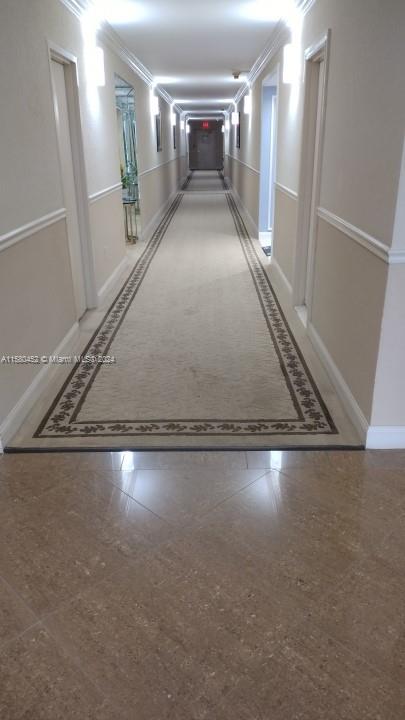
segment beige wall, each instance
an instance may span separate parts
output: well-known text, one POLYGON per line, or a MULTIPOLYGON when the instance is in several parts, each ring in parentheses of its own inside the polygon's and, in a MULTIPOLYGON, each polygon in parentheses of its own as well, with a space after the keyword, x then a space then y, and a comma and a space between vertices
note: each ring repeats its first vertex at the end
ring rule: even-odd
POLYGON ((110 193, 100 197, 90 203, 90 222, 95 264, 95 271, 98 293, 111 275, 113 270, 119 265, 124 256, 125 245, 124 240, 125 236, 123 212, 121 194, 121 188, 110 193))
POLYGON ((384 308, 380 348, 377 365, 376 381, 373 402, 372 425, 379 426, 405 426, 405 264, 390 265, 387 282, 387 289, 384 308))
POLYGON ((225 174, 234 189, 241 199, 246 210, 254 226, 253 231, 257 234, 258 213, 259 203, 259 173, 241 162, 230 155, 227 155, 225 169, 225 174))
MULTIPOLYGON (((67 241, 66 221, 62 220, 18 242, 0 253, 0 334, 1 342, 0 355, 51 355, 59 343, 72 327, 75 321, 76 313, 71 276, 70 260, 67 241), (46 273, 42 265, 46 257, 46 273)), ((7 416, 40 369, 36 364, 18 365, 1 364, 0 369, 0 422, 7 416)))
MULTIPOLYGON (((162 114, 163 152, 156 150, 154 119, 150 111, 150 88, 98 36, 97 43, 104 48, 105 86, 96 88, 89 78, 86 46, 81 22, 58 0, 2 0, 0 11, 0 92, 2 100, 0 114, 0 266, 2 276, 0 287, 1 354, 21 352, 47 354, 56 348, 74 323, 71 274, 64 223, 57 223, 2 250, 1 237, 64 207, 59 164, 48 52, 48 41, 77 57, 80 111, 88 196, 92 196, 120 182, 120 170, 115 105, 114 72, 135 87, 138 163, 140 173, 161 165, 149 175, 141 176, 141 207, 143 228, 148 224, 176 187, 181 170, 180 148, 173 150, 169 105, 159 98, 162 114)), ((95 271, 96 291, 100 290, 124 257, 125 247, 120 190, 100 197, 88 204, 89 221, 95 271)), ((19 367, 0 368, 0 425, 38 372, 37 366, 19 367)))
POLYGON ((370 422, 373 395, 374 381, 378 350, 387 273, 387 264, 381 259, 323 220, 319 219, 314 275, 312 315, 311 321, 351 390, 366 419, 370 422))
POLYGON ((294 258, 297 227, 297 199, 287 195, 281 188, 276 187, 275 198, 274 225, 274 235, 273 252, 282 271, 291 286, 293 282, 294 270, 294 258))
MULTIPOLYGON (((405 65, 405 4, 400 0, 317 0, 302 20, 300 51, 303 68, 305 51, 331 30, 330 56, 323 156, 319 205, 348 224, 388 246, 392 244, 405 123, 405 95, 403 91, 403 69, 405 65)), ((405 306, 405 285, 394 279, 402 270, 391 268, 387 287, 388 263, 352 238, 353 233, 340 231, 323 221, 318 221, 316 237, 312 323, 363 414, 369 421, 389 424, 389 418, 405 424, 405 415, 399 411, 399 401, 394 388, 399 386, 398 371, 383 404, 382 397, 389 382, 388 372, 382 377, 379 365, 388 357, 387 338, 392 338, 401 318, 400 305, 405 306), (377 366, 381 384, 374 389, 377 366), (375 393, 380 393, 377 414, 375 393), (384 312, 383 336, 380 330, 384 312)), ((301 154, 304 82, 302 74, 291 86, 280 82, 278 104, 277 182, 298 193, 301 154)), ((280 48, 265 67, 252 87, 252 113, 250 117, 243 114, 243 101, 239 105, 242 121, 240 150, 235 148, 233 129, 228 135, 228 153, 259 169, 260 147, 260 106, 263 80, 280 67, 282 79, 283 52, 280 48)), ((276 195, 274 257, 290 283, 294 282, 293 271, 297 244, 301 241, 300 227, 294 232, 295 214, 292 203, 278 191, 276 195)), ((237 189, 243 203, 250 213, 256 212, 248 191, 239 183, 237 189)), ((405 248, 405 238, 403 233, 398 247, 405 248)), ((405 408, 405 394, 400 404, 405 408)))

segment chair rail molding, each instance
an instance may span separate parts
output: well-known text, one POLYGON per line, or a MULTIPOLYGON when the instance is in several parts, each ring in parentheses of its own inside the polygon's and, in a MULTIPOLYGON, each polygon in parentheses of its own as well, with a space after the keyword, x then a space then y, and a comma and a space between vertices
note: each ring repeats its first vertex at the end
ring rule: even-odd
POLYGON ((357 243, 375 255, 388 264, 400 264, 405 263, 405 250, 400 250, 390 247, 378 239, 370 235, 364 231, 320 206, 317 211, 318 217, 334 227, 344 234, 352 238, 357 243))
POLYGON ((117 191, 122 189, 122 182, 120 181, 108 187, 98 191, 89 195, 89 202, 93 203, 94 202, 117 191))
POLYGON ((253 172, 259 175, 260 171, 237 157, 229 153, 226 153, 228 157, 246 167, 252 171, 253 172))
POLYGON ((183 155, 178 155, 180 156, 175 156, 175 157, 161 163, 155 165, 149 168, 138 173, 138 177, 141 177, 160 168, 170 164, 187 156, 183 155))
POLYGON ((66 208, 59 208, 59 209, 38 218, 5 234, 0 236, 0 251, 4 250, 23 239, 32 235, 41 230, 66 218, 66 208))
POLYGON ((298 198, 298 192, 291 189, 277 181, 274 183, 276 188, 277 189, 292 199, 297 200, 298 198))

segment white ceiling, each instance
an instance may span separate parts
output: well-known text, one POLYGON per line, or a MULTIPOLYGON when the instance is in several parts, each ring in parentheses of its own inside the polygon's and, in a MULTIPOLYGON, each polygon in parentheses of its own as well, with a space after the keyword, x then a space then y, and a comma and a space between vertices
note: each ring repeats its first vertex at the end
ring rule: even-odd
POLYGON ((207 0, 200 2, 193 0, 96 0, 102 13, 130 51, 149 69, 159 86, 166 90, 181 108, 186 111, 217 110, 226 108, 241 86, 246 73, 236 82, 232 76, 232 70, 249 71, 267 43, 280 17, 291 0, 207 0))

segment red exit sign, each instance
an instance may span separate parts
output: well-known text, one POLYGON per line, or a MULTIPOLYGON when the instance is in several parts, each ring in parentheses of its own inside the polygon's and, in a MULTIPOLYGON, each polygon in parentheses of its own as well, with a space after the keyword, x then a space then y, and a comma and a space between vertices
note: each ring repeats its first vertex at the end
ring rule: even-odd
POLYGON ((203 121, 202 125, 203 129, 209 129, 209 122, 207 121, 203 121))

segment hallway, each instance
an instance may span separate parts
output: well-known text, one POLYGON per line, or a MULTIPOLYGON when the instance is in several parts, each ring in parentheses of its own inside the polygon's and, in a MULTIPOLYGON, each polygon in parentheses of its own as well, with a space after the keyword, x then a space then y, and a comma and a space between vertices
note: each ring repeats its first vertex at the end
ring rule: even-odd
POLYGON ((405 0, 76 0, 0 0, 0 720, 405 720, 405 179, 405 0))
POLYGON ((250 238, 235 201, 227 190, 222 174, 216 171, 193 171, 168 210, 86 347, 79 349, 82 358, 102 356, 113 360, 98 364, 79 360, 53 399, 47 412, 32 433, 36 420, 29 417, 7 449, 98 448, 211 448, 323 446, 360 446, 360 439, 343 412, 340 431, 331 416, 284 316, 266 271, 266 261, 259 245, 250 238))

